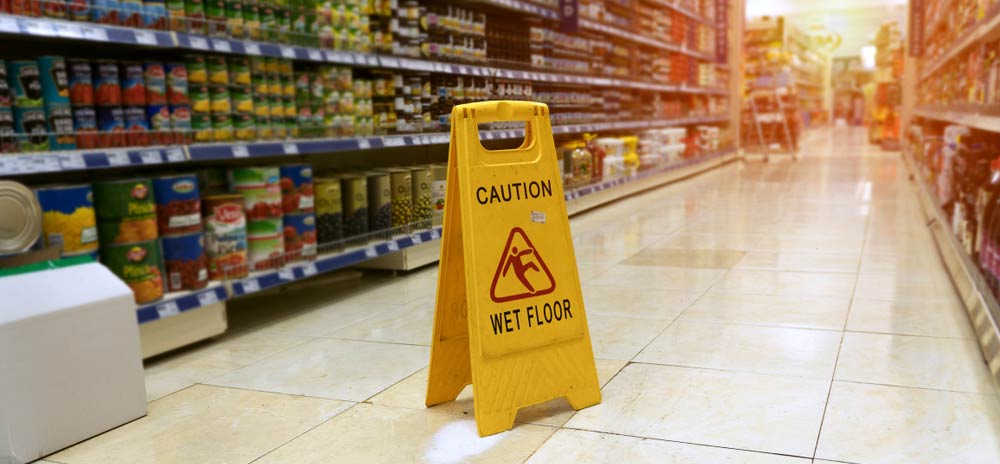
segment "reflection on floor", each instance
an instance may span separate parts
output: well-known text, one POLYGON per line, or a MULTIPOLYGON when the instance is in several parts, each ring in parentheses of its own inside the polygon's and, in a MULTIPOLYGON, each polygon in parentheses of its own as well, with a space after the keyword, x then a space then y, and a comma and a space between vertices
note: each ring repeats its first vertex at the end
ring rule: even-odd
POLYGON ((862 130, 840 129, 813 132, 798 163, 780 159, 735 164, 681 183, 652 191, 576 217, 572 224, 604 403, 575 413, 563 399, 522 410, 513 431, 481 439, 476 434, 469 389, 455 402, 427 409, 423 406, 436 277, 436 267, 393 278, 384 274, 346 282, 321 280, 306 287, 231 304, 231 333, 147 364, 149 416, 47 458, 54 463, 218 463, 499 462, 802 463, 832 461, 859 463, 1000 463, 1000 396, 924 225, 899 156, 866 146, 862 130))

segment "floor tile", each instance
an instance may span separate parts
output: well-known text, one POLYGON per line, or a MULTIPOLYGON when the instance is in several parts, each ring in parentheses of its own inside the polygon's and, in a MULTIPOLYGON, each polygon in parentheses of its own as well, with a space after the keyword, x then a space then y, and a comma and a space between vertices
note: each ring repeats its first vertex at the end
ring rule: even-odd
POLYGON ((856 254, 804 253, 760 251, 751 251, 734 266, 738 269, 790 271, 817 272, 834 272, 857 273, 861 258, 856 254))
POLYGON ((686 320, 699 320, 770 326, 839 330, 843 329, 848 314, 850 295, 814 297, 730 293, 726 293, 713 289, 708 292, 691 305, 679 318, 686 320))
POLYGON ((430 348, 418 346, 326 339, 317 339, 262 361, 213 379, 207 383, 215 385, 324 398, 354 401, 363 401, 403 379, 427 365, 430 348))
POLYGON ((690 292, 698 292, 706 290, 724 274, 725 270, 637 266, 631 266, 619 264, 586 281, 585 285, 601 285, 636 288, 648 288, 672 290, 682 290, 690 292))
POLYGON ((533 464, 619 463, 640 464, 645 463, 654 464, 809 464, 811 460, 759 453, 641 438, 569 429, 562 429, 555 433, 526 463, 533 464))
POLYGON ((666 238, 650 246, 650 249, 721 249, 745 251, 751 249, 756 242, 761 239, 761 236, 749 234, 723 234, 686 232, 682 231, 666 238))
POLYGON ((778 295, 812 296, 817 297, 825 296, 840 297, 852 294, 855 282, 855 276, 850 274, 764 271, 731 270, 712 288, 721 292, 778 295))
POLYGON ((673 319, 698 298, 699 294, 676 290, 645 289, 622 287, 590 285, 582 285, 586 314, 626 317, 657 319, 673 319))
POLYGON ((52 460, 66 464, 223 463, 248 463, 347 409, 352 403, 269 393, 197 385, 148 404, 148 416, 127 424, 51 456, 52 460))
POLYGON ((370 317, 336 331, 329 333, 329 337, 354 340, 409 344, 430 346, 432 337, 435 306, 435 298, 422 298, 405 305, 388 307, 373 313, 370 317))
POLYGON ((971 340, 847 332, 845 336, 838 363, 835 378, 839 380, 935 389, 998 394, 991 374, 983 359, 977 341, 971 340))
POLYGON ((511 431, 480 438, 473 418, 402 408, 395 408, 366 404, 359 404, 320 426, 299 437, 257 461, 253 464, 325 464, 333 462, 356 463, 497 463, 522 462, 554 432, 554 428, 524 424, 516 425, 511 431))
MULTIPOLYGON (((428 369, 423 369, 372 398, 370 402, 378 405, 425 410, 428 369)), ((557 399, 521 409, 518 413, 516 421, 520 423, 528 423, 558 427, 564 424, 575 412, 564 399, 557 399)), ((472 386, 467 386, 459 395, 456 400, 431 407, 429 411, 473 417, 473 405, 472 386)), ((596 366, 600 385, 605 385, 626 365, 626 361, 596 359, 596 366)))
POLYGON ((975 338, 971 323, 966 312, 955 299, 935 300, 930 299, 878 300, 855 298, 851 304, 851 309, 847 323, 847 330, 853 331, 886 333, 890 334, 961 338, 971 339, 975 338))
POLYGON ((635 358, 635 362, 694 367, 831 380, 841 340, 841 332, 728 324, 679 320, 673 323, 635 358))
POLYGON ((937 272, 924 274, 913 272, 907 274, 859 274, 855 296, 856 298, 889 300, 904 299, 944 299, 953 298, 957 295, 950 278, 937 272))
POLYGON ((735 265, 743 256, 745 252, 732 250, 679 250, 657 249, 646 249, 625 260, 622 264, 633 265, 701 268, 728 269, 735 265))
POLYGON ((596 358, 605 359, 612 359, 628 361, 634 357, 672 321, 665 319, 656 319, 608 316, 594 314, 587 317, 593 351, 596 358))
POLYGON ((875 385, 834 382, 817 450, 816 457, 830 460, 878 464, 883 463, 974 463, 981 464, 1000 463, 1000 399, 993 395, 983 395, 875 385))
POLYGON ((644 364, 629 364, 603 390, 603 403, 578 412, 565 426, 572 428, 741 449, 811 457, 818 433, 829 384, 825 381, 644 364))
POLYGON ((191 347, 181 352, 169 354, 152 361, 147 361, 145 367, 145 376, 147 400, 151 401, 187 387, 205 381, 307 342, 310 338, 306 337, 259 333, 248 333, 224 337, 191 347))
POLYGON ((260 330, 267 333, 313 337, 319 337, 330 336, 337 331, 370 318, 382 311, 400 306, 399 305, 365 302, 352 298, 347 300, 336 300, 332 303, 297 314, 294 314, 266 326, 260 330))

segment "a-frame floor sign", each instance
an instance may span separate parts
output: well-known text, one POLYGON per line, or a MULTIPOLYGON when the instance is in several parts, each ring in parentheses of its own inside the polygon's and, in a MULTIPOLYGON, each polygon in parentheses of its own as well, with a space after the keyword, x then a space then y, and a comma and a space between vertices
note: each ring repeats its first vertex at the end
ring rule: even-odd
POLYGON ((474 414, 481 437, 512 429, 517 409, 564 396, 575 410, 600 403, 599 388, 547 106, 532 102, 501 101, 456 105, 452 112, 445 213, 426 406, 454 400, 466 385, 473 384, 474 414), (497 121, 525 121, 526 139, 518 149, 488 151, 481 145, 477 125, 497 121))

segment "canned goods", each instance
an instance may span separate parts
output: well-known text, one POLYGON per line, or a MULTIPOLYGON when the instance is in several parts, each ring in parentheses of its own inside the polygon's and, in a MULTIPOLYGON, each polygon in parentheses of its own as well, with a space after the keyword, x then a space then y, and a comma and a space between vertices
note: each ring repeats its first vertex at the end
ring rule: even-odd
POLYGON ((169 30, 180 31, 186 30, 188 26, 185 16, 185 4, 184 0, 166 0, 165 5, 166 11, 166 15, 169 20, 169 30))
POLYGON ((19 134, 21 151, 27 152, 38 151, 46 151, 50 150, 49 127, 44 108, 30 108, 15 107, 13 111, 15 131, 19 134))
POLYGON ((205 10, 205 6, 202 0, 185 0, 184 16, 187 20, 187 23, 182 30, 186 30, 197 33, 206 33, 205 10))
POLYGON ((278 68, 278 74, 284 78, 290 80, 293 76, 293 65, 291 60, 281 59, 276 59, 276 63, 278 68))
POLYGON ((23 252, 32 248, 37 241, 43 229, 41 208, 38 201, 32 191, 22 184, 14 181, 0 181, 0 214, 4 221, 4 227, 0 228, 0 255, 23 252))
POLYGON ((119 21, 119 4, 118 0, 91 0, 92 8, 92 21, 99 24, 105 24, 118 25, 119 21))
POLYGON ((295 80, 289 77, 282 76, 280 79, 282 96, 286 98, 293 101, 296 95, 296 91, 295 80))
POLYGON ((255 117, 255 123, 257 134, 257 138, 263 140, 269 139, 273 137, 273 133, 271 128, 270 117, 266 115, 262 116, 258 114, 255 117))
POLYGON ((155 200, 150 179, 145 178, 98 182, 93 185, 99 236, 102 245, 117 243, 131 243, 155 239, 158 235, 155 200))
POLYGON ((272 188, 253 188, 239 190, 244 198, 244 210, 248 220, 253 220, 280 217, 282 214, 282 200, 280 191, 272 188))
POLYGON ((119 76, 119 67, 117 62, 109 60, 99 60, 95 62, 96 68, 93 84, 95 96, 94 102, 98 106, 116 106, 122 104, 122 91, 119 76))
POLYGON ((297 214, 314 211, 314 196, 313 173, 311 165, 306 164, 283 165, 279 169, 282 200, 282 209, 285 214, 297 214))
POLYGON ((206 21, 209 35, 222 36, 226 35, 226 28, 225 5, 224 0, 203 0, 206 21))
POLYGON ((424 222, 428 223, 432 220, 433 212, 431 197, 431 193, 433 177, 429 166, 420 166, 411 168, 412 190, 412 199, 413 203, 412 212, 412 222, 424 222))
POLYGON ((266 75, 254 72, 251 76, 251 85, 253 94, 256 96, 265 98, 269 95, 270 91, 269 83, 266 75))
POLYGON ((50 103, 46 105, 46 114, 50 131, 49 141, 51 150, 72 150, 77 148, 74 131, 73 114, 69 103, 57 104, 50 103))
POLYGON ((390 192, 391 206, 391 226, 395 228, 405 226, 411 222, 411 211, 413 199, 412 194, 412 177, 410 169, 393 169, 388 171, 391 193, 390 192))
POLYGON ((192 290, 204 288, 208 283, 208 260, 205 253, 203 234, 199 231, 193 233, 163 237, 162 240, 164 265, 167 277, 167 287, 169 291, 192 290))
POLYGON ((92 13, 89 0, 71 0, 67 2, 68 16, 70 20, 83 22, 86 21, 90 21, 92 13))
POLYGON ((150 136, 150 142, 153 144, 164 145, 174 143, 174 138, 171 130, 170 113, 169 108, 165 105, 149 105, 146 109, 146 115, 149 126, 150 136))
POLYGON ((268 99, 268 104, 270 111, 270 117, 274 120, 283 121, 284 115, 284 103, 283 99, 279 96, 273 96, 268 99))
POLYGON ((255 120, 255 116, 251 113, 244 113, 236 113, 232 116, 233 124, 234 138, 237 140, 254 140, 257 135, 257 129, 255 120))
POLYGON ((44 103, 42 86, 40 78, 40 72, 37 62, 29 60, 15 60, 6 63, 8 81, 13 92, 14 106, 21 108, 38 108, 42 107, 44 103))
POLYGON ((165 68, 163 63, 151 62, 144 62, 142 66, 145 88, 145 100, 147 105, 167 105, 167 85, 165 68))
POLYGON ((209 86, 210 109, 213 114, 218 113, 232 113, 233 109, 228 86, 224 84, 213 84, 209 86))
POLYGON ((283 219, 284 252, 287 259, 291 261, 306 260, 315 260, 317 253, 317 241, 316 218, 314 213, 304 213, 300 214, 286 214, 283 219))
POLYGON ((41 82, 43 97, 46 104, 70 104, 69 85, 66 63, 63 57, 59 56, 41 56, 38 60, 40 82, 41 82))
POLYGON ((253 269, 258 270, 278 267, 284 264, 284 247, 283 224, 281 216, 276 218, 254 219, 247 219, 247 242, 248 258, 253 269))
POLYGON ((91 65, 88 60, 72 59, 66 61, 67 70, 70 102, 73 106, 94 106, 94 98, 93 77, 91 65))
POLYGON ((443 224, 443 220, 445 203, 446 191, 447 164, 435 164, 430 167, 432 181, 431 182, 430 197, 432 208, 432 222, 435 226, 443 224))
POLYGON ((42 211, 42 226, 45 245, 51 247, 55 246, 60 247, 62 256, 97 251, 99 244, 93 200, 93 193, 90 185, 74 185, 70 186, 39 187, 35 192, 42 211))
POLYGON ((140 27, 143 22, 142 11, 143 5, 142 0, 117 0, 118 6, 119 25, 130 27, 140 27))
POLYGON ((186 64, 182 63, 167 63, 164 68, 167 88, 167 100, 170 105, 183 105, 190 104, 188 96, 189 83, 188 82, 188 69, 186 64))
MULTIPOLYGON (((251 74, 254 75, 266 76, 267 72, 267 58, 259 56, 251 56, 249 59, 251 74)), ((245 6, 251 3, 256 3, 251 1, 245 1, 243 6, 245 6)))
POLYGON ((126 144, 132 146, 148 146, 150 143, 150 128, 146 113, 146 108, 142 106, 129 106, 124 108, 126 131, 126 144))
POLYGON ((18 136, 15 130, 14 115, 13 110, 8 107, 0 107, 0 153, 14 153, 19 151, 19 145, 18 136))
POLYGON ((14 102, 13 93, 10 86, 5 62, 0 59, 0 108, 9 108, 13 106, 14 102))
POLYGON ((99 145, 102 147, 121 147, 126 145, 126 126, 124 109, 119 106, 103 106, 97 108, 97 121, 99 137, 99 145))
POLYGON ((283 92, 283 88, 282 83, 280 78, 272 76, 268 76, 268 95, 272 98, 280 98, 283 92))
POLYGON ((260 0, 258 3, 259 11, 260 27, 261 31, 260 33, 262 40, 274 40, 277 27, 274 6, 269 0, 260 0))
POLYGON ((251 75, 249 59, 245 56, 232 56, 227 58, 227 65, 229 82, 235 85, 249 85, 251 82, 251 75))
POLYGON ((76 140, 77 148, 82 149, 90 149, 99 147, 100 145, 98 133, 97 116, 93 107, 77 107, 72 109, 73 117, 73 129, 76 135, 76 140))
POLYGON ((193 113, 190 114, 190 123, 192 139, 197 142, 211 142, 214 138, 214 133, 212 127, 212 115, 208 113, 193 113))
MULTIPOLYGON (((170 106, 170 126, 174 135, 175 143, 189 143, 194 140, 193 127, 193 119, 192 112, 189 106, 183 105, 178 106, 170 106)), ((206 114, 202 116, 209 117, 206 114)))
POLYGON ((322 243, 328 243, 343 240, 343 213, 340 178, 315 178, 315 206, 318 241, 322 243))
POLYGON ((231 141, 234 137, 232 115, 228 113, 214 113, 211 115, 212 135, 215 142, 231 141))
POLYGON ((280 194, 280 171, 278 167, 270 166, 263 167, 240 167, 229 169, 229 183, 232 188, 237 191, 248 189, 272 189, 280 194))
POLYGON ((257 0, 244 0, 242 5, 243 11, 244 25, 246 32, 247 38, 254 40, 260 39, 260 21, 259 8, 257 0))
POLYGON ((230 82, 226 57, 219 55, 212 55, 205 58, 208 80, 208 84, 223 84, 228 85, 230 82))
POLYGON ((244 113, 254 113, 254 103, 252 91, 250 86, 232 86, 230 89, 233 111, 244 113))
POLYGON ((242 0, 225 0, 225 10, 226 24, 229 34, 233 37, 243 38, 244 32, 243 4, 242 0))
POLYGON ((102 263, 129 286, 132 290, 137 304, 147 303, 162 298, 164 292, 163 277, 163 266, 159 240, 153 240, 122 244, 104 244, 100 249, 100 258, 102 263))
POLYGON ((369 233, 368 197, 367 178, 360 174, 349 174, 341 177, 342 209, 344 221, 343 232, 344 236, 349 238, 369 233))
POLYGON ((203 212, 205 249, 208 260, 209 275, 211 279, 234 278, 244 277, 247 273, 247 240, 246 221, 242 206, 243 198, 240 194, 211 195, 204 198, 203 212))
POLYGON ((205 55, 191 54, 186 55, 187 61, 187 79, 190 84, 208 84, 208 71, 206 59, 205 55))
POLYGON ((369 226, 372 231, 377 231, 386 230, 392 228, 391 196, 392 194, 390 177, 387 173, 381 172, 366 172, 367 181, 368 195, 369 226))
POLYGON ((137 106, 146 104, 146 89, 143 68, 141 62, 122 62, 119 67, 120 71, 120 81, 122 97, 122 104, 128 106, 137 106))
POLYGON ((143 27, 156 30, 167 30, 167 9, 165 0, 143 0, 143 9, 142 13, 143 27))
POLYGON ((186 174, 153 178, 152 183, 156 205, 157 224, 159 232, 162 236, 184 234, 201 231, 201 204, 199 196, 198 179, 194 174, 186 174))
POLYGON ((211 112, 211 100, 208 85, 197 84, 191 86, 189 96, 192 111, 196 113, 204 113, 206 114, 211 112))
MULTIPOLYGON (((220 192, 226 192, 228 189, 228 182, 226 169, 221 168, 206 168, 198 171, 197 174, 198 183, 200 192, 204 195, 213 194, 220 192)), ((242 197, 240 197, 240 202, 242 205, 242 197)))
POLYGON ((296 121, 298 113, 296 107, 294 100, 295 99, 287 98, 283 100, 284 118, 285 116, 286 120, 291 119, 292 122, 296 121))

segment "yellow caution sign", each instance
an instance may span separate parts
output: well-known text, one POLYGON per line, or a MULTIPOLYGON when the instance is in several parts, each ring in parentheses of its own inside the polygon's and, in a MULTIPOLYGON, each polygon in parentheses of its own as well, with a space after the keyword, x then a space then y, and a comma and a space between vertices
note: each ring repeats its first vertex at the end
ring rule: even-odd
POLYGON ((466 385, 473 384, 474 411, 480 436, 490 435, 511 429, 518 409, 564 396, 575 410, 600 403, 599 388, 547 106, 529 102, 502 101, 457 105, 452 112, 445 213, 426 406, 454 400, 466 385), (489 151, 480 144, 479 124, 498 121, 525 121, 526 138, 518 149, 489 151))

